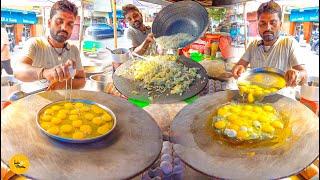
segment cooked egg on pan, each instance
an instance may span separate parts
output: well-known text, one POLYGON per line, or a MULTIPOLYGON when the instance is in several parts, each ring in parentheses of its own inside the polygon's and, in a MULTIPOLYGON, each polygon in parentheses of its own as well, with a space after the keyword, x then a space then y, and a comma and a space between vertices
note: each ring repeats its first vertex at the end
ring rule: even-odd
POLYGON ((216 113, 212 119, 212 127, 214 131, 223 136, 240 141, 255 140, 261 140, 272 139, 278 135, 276 134, 284 128, 285 124, 280 115, 277 111, 272 105, 268 104, 243 104, 229 103, 231 104, 224 105, 217 109, 216 113))

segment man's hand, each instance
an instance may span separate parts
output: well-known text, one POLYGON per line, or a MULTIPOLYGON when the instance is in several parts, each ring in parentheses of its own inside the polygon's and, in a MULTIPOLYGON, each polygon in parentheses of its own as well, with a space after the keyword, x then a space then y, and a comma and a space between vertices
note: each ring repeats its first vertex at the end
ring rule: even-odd
POLYGON ((298 85, 301 79, 300 77, 300 73, 299 71, 294 69, 292 69, 288 70, 285 74, 285 79, 287 83, 287 87, 288 86, 294 87, 298 85))
POLYGON ((236 79, 240 77, 241 74, 245 71, 245 67, 242 65, 238 64, 234 66, 232 70, 232 74, 235 79, 236 77, 236 79))
POLYGON ((154 37, 153 33, 149 33, 146 38, 145 41, 148 45, 154 43, 155 39, 154 41, 154 37))
POLYGON ((48 91, 51 90, 56 90, 65 88, 64 85, 65 87, 65 83, 63 83, 63 86, 61 83, 57 82, 53 82, 52 84, 51 82, 46 90, 48 91))
POLYGON ((153 42, 154 44, 155 39, 154 41, 154 35, 151 33, 149 33, 146 38, 143 42, 143 43, 139 45, 139 46, 134 49, 134 52, 138 54, 139 55, 144 55, 144 54, 150 46, 153 42))
POLYGON ((59 65, 49 69, 45 69, 43 72, 43 77, 48 80, 52 83, 57 82, 61 82, 63 81, 71 78, 69 70, 69 66, 73 66, 71 67, 75 68, 75 62, 71 60, 67 60, 66 63, 59 65))

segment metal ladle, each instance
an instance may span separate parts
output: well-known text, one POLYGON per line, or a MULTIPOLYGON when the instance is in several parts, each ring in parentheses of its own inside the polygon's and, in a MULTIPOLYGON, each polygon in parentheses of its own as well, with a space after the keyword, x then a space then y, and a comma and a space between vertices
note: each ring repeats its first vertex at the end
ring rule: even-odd
POLYGON ((144 60, 147 60, 147 58, 138 54, 134 52, 131 52, 130 54, 131 56, 135 56, 144 60))
POLYGON ((108 50, 112 53, 114 53, 113 50, 109 49, 111 48, 106 47, 107 51, 108 50))
POLYGON ((12 93, 9 97, 10 102, 11 101, 15 101, 27 96, 40 92, 44 91, 48 88, 46 87, 44 88, 42 88, 38 90, 30 92, 31 93, 26 93, 22 91, 16 91, 12 93))

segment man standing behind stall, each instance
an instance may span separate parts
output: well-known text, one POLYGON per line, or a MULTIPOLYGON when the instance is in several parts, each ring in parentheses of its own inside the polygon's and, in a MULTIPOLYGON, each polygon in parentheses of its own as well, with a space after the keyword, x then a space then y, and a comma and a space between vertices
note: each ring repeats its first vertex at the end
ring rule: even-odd
POLYGON ((288 37, 279 37, 280 31, 282 25, 281 18, 282 14, 281 9, 279 5, 273 1, 271 1, 261 4, 257 12, 258 16, 258 27, 259 33, 263 40, 256 40, 251 43, 246 51, 238 63, 234 67, 232 71, 235 78, 237 78, 245 71, 250 63, 251 68, 267 67, 271 67, 279 69, 285 72, 285 78, 288 86, 295 86, 302 82, 306 80, 307 74, 302 62, 301 63, 303 54, 299 49, 299 45, 294 38, 288 37))
POLYGON ((154 43, 154 37, 152 33, 151 32, 151 27, 147 26, 143 24, 142 14, 141 13, 137 7, 131 4, 122 7, 123 13, 125 20, 129 23, 129 27, 126 32, 126 36, 130 44, 130 49, 136 53, 140 55, 147 53, 150 48, 151 44, 154 43))
POLYGON ((21 58, 17 60, 17 62, 14 67, 14 74, 16 78, 22 81, 28 82, 40 80, 48 80, 50 84, 48 89, 60 89, 65 88, 66 80, 70 86, 70 75, 69 68, 72 67, 75 69, 75 75, 72 81, 72 88, 82 88, 85 84, 85 74, 81 63, 80 54, 76 46, 71 45, 66 42, 71 36, 78 11, 76 5, 66 0, 60 0, 53 4, 50 13, 50 18, 48 21, 48 26, 50 30, 50 35, 46 37, 37 37, 29 39, 24 47, 23 53, 21 58))

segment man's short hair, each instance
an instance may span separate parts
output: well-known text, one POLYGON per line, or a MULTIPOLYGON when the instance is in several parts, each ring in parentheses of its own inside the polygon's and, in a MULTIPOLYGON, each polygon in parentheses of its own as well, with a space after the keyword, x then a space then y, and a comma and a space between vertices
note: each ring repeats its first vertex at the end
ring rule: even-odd
POLYGON ((282 19, 282 13, 281 8, 277 3, 272 0, 271 1, 264 3, 262 3, 259 7, 257 12, 258 16, 258 20, 259 19, 262 13, 277 13, 280 20, 282 19))
POLYGON ((58 12, 56 11, 69 12, 71 13, 76 17, 78 13, 78 9, 75 4, 74 4, 71 2, 67 0, 60 0, 56 2, 55 2, 51 8, 50 13, 50 19, 58 12))
POLYGON ((139 9, 134 5, 132 4, 128 4, 124 6, 123 5, 122 9, 124 17, 131 11, 136 11, 140 13, 139 9))

